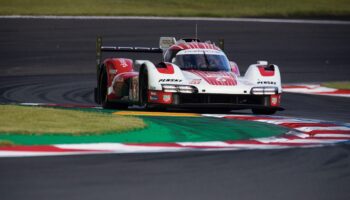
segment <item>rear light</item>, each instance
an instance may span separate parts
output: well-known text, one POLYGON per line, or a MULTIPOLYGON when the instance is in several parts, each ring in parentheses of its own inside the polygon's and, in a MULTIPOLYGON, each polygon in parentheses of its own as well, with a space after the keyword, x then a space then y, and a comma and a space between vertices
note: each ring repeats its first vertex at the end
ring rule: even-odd
POLYGON ((276 87, 254 87, 253 89, 252 87, 251 94, 256 95, 274 95, 278 93, 278 88, 276 87))

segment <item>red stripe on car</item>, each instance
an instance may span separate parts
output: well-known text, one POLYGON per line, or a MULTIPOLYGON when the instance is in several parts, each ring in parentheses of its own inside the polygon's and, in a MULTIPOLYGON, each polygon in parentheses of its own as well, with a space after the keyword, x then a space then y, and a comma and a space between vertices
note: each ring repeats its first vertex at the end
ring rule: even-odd
POLYGON ((274 70, 267 70, 265 66, 258 66, 259 71, 262 76, 274 76, 275 72, 274 70))
POLYGON ((158 72, 164 74, 174 74, 174 66, 173 68, 172 64, 166 63, 166 67, 164 68, 157 68, 158 72))
POLYGON ((221 85, 228 86, 237 85, 237 82, 232 74, 227 72, 207 72, 194 70, 190 70, 188 71, 204 79, 205 81, 211 85, 221 85))

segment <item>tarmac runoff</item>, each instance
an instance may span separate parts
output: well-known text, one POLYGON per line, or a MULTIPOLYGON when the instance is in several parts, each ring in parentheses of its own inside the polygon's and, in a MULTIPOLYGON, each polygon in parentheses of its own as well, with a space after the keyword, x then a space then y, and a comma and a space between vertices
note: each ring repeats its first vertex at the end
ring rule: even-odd
POLYGON ((283 86, 283 92, 292 93, 297 93, 315 95, 332 96, 343 97, 350 97, 350 90, 346 89, 337 89, 325 87, 318 84, 288 84, 283 86))
POLYGON ((187 113, 169 112, 156 112, 138 111, 121 111, 113 113, 117 115, 132 116, 159 116, 176 117, 198 117, 202 116, 200 114, 192 113, 187 113))
MULTIPOLYGON (((99 141, 92 137, 89 142, 81 138, 68 142, 48 144, 16 146, 6 146, 0 147, 0 157, 52 156, 61 155, 127 153, 147 153, 168 152, 191 151, 216 151, 239 150, 276 149, 303 147, 318 147, 332 145, 339 143, 350 142, 350 124, 342 124, 335 122, 275 116, 236 115, 226 114, 200 114, 193 113, 191 117, 190 113, 153 112, 121 111, 120 114, 125 115, 142 116, 148 123, 151 121, 155 124, 162 124, 156 127, 151 131, 144 134, 149 136, 140 141, 140 134, 136 134, 132 137, 132 133, 124 134, 124 140, 119 140, 99 141), (252 128, 253 132, 248 132, 242 133, 242 127, 246 128, 249 123, 252 128), (159 137, 159 132, 165 132, 175 137, 159 137), (262 131, 261 127, 276 131, 272 134, 267 131, 262 131), (189 124, 196 125, 193 127, 185 127, 189 124), (274 130, 277 126, 279 131, 274 130), (138 140, 135 140, 135 135, 138 140)), ((6 139, 6 134, 1 134, 0 139, 6 139)), ((54 141, 60 141, 56 137, 54 141)), ((117 111, 112 114, 118 114, 117 111)))

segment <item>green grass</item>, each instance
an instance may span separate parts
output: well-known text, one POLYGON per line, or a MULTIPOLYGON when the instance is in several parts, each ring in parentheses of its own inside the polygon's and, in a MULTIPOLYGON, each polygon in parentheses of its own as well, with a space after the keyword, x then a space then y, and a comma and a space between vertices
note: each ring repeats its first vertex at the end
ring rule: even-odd
POLYGON ((0 0, 0 15, 133 15, 156 16, 197 16, 201 17, 205 16, 214 17, 271 17, 296 18, 341 17, 350 17, 350 0, 203 0, 199 1, 193 0, 102 0, 32 0, 0 0))
POLYGON ((339 82, 333 82, 323 83, 322 86, 323 86, 331 88, 342 89, 349 89, 350 91, 350 81, 343 81, 339 82))
POLYGON ((38 107, 31 107, 8 105, 0 105, 0 133, 38 134, 71 134, 75 135, 86 134, 99 134, 107 132, 121 132, 144 128, 146 126, 142 119, 134 117, 117 116, 110 114, 94 112, 87 112, 70 110, 38 107))
POLYGON ((5 147, 14 146, 14 143, 10 141, 6 140, 0 140, 0 147, 5 147))

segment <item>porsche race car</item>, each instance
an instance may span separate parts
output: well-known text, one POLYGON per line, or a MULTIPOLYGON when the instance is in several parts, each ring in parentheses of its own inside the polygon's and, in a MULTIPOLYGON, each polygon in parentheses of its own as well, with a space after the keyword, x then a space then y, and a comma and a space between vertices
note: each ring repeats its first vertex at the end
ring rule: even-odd
POLYGON ((147 108, 164 108, 173 107, 192 108, 196 107, 207 108, 236 109, 252 109, 253 114, 273 114, 279 110, 284 110, 280 107, 281 93, 282 93, 280 72, 278 66, 264 61, 259 61, 255 64, 251 64, 243 76, 242 76, 236 63, 229 60, 222 49, 210 42, 202 42, 198 39, 183 39, 177 40, 172 37, 160 37, 160 48, 106 46, 102 45, 102 37, 97 37, 97 86, 95 90, 95 101, 104 108, 114 108, 125 109, 131 105, 138 105, 147 108), (158 63, 154 63, 148 60, 135 60, 117 57, 108 57, 101 62, 103 52, 162 53, 162 60, 158 63))

